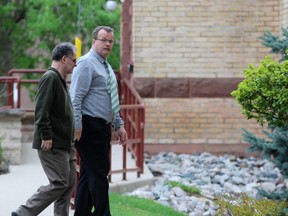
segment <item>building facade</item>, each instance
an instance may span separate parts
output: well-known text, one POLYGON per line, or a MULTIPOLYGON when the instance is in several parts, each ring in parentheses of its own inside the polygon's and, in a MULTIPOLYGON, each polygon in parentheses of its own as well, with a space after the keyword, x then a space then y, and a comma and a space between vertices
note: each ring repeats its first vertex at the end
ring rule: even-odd
POLYGON ((237 84, 244 78, 243 70, 251 64, 258 65, 269 53, 270 49, 263 46, 259 37, 268 31, 275 35, 281 35, 281 28, 288 25, 288 0, 282 0, 177 0, 145 1, 139 0, 125 0, 122 9, 122 71, 125 76, 130 76, 132 82, 144 100, 146 108, 145 137, 145 148, 148 152, 155 153, 162 151, 173 151, 177 153, 193 153, 207 151, 214 153, 230 153, 245 154, 248 144, 243 141, 242 127, 261 136, 263 128, 253 120, 247 120, 241 113, 241 108, 231 96, 230 93, 237 88, 237 84), (126 73, 129 64, 135 65, 133 74, 126 73))

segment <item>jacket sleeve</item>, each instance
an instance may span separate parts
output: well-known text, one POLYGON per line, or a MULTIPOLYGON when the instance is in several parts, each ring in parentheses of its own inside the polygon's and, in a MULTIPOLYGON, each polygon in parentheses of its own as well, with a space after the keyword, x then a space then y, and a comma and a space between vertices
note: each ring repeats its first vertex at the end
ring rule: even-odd
POLYGON ((37 127, 39 132, 40 132, 40 136, 42 140, 47 140, 52 139, 53 135, 50 116, 52 107, 53 105, 53 98, 55 97, 55 93, 57 90, 57 85, 55 85, 55 79, 53 76, 45 75, 41 78, 36 96, 35 115, 35 127, 37 127))

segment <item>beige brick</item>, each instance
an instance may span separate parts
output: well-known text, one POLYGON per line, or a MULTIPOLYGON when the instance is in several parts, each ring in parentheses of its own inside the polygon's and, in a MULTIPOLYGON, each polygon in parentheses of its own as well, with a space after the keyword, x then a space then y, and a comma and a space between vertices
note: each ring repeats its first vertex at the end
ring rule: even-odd
MULTIPOLYGON (((242 1, 221 0, 215 5, 215 0, 192 0, 174 1, 170 0, 152 1, 133 0, 133 54, 133 60, 135 64, 135 77, 188 77, 216 78, 229 77, 244 77, 243 69, 247 68, 251 63, 257 66, 264 57, 269 54, 270 49, 262 46, 259 37, 266 31, 270 31, 274 34, 279 35, 282 26, 288 25, 288 1, 284 0, 260 1, 261 0, 250 1, 246 0, 242 1)), ((145 98, 146 110, 145 142, 152 143, 177 143, 206 144, 229 143, 233 144, 244 143, 242 135, 242 128, 245 128, 261 136, 263 128, 253 120, 248 120, 242 115, 240 106, 231 98, 226 99, 218 98, 183 98, 145 98)))
MULTIPOLYGON (((281 17, 287 17, 287 9, 279 18, 279 10, 283 8, 278 1, 267 2, 253 1, 254 2, 227 1, 223 0, 215 6, 215 2, 211 0, 198 2, 192 1, 154 1, 156 2, 135 0, 133 6, 137 13, 133 13, 133 40, 138 42, 133 46, 135 58, 142 53, 146 53, 145 58, 135 61, 135 75, 147 77, 175 77, 175 70, 179 76, 189 77, 187 76, 206 77, 230 77, 242 75, 240 71, 250 63, 257 63, 263 58, 263 54, 257 50, 262 48, 261 42, 258 37, 265 31, 272 31, 279 34, 281 22, 281 17), (161 57, 161 61, 165 61, 171 64, 162 64, 163 69, 158 65, 153 65, 154 70, 144 64, 141 68, 141 62, 145 62, 149 64, 152 60, 146 60, 147 56, 150 56, 152 47, 159 49, 159 47, 169 47, 170 52, 164 51, 165 55, 160 52, 155 52, 154 61, 161 57), (220 67, 210 71, 209 65, 204 62, 216 62, 214 61, 223 63, 220 67), (201 57, 200 64, 191 65, 191 57, 195 63, 197 55, 201 57), (178 52, 177 48, 186 47, 192 48, 190 50, 178 52), (182 54, 173 56, 169 54, 177 52, 182 54), (179 66, 176 62, 182 62, 182 67, 178 70, 179 66), (159 72, 156 74, 151 74, 155 70, 159 72), (142 52, 138 52, 138 47, 142 49, 142 52), (223 51, 226 55, 218 55, 223 51), (189 72, 183 68, 190 68, 189 72), (169 58, 174 58, 173 63, 169 58), (160 46, 161 40, 164 46, 160 46), (196 56, 189 53, 197 53, 196 56), (210 55, 204 58, 207 53, 210 55), (151 44, 154 40, 156 44, 151 44), (238 64, 233 63, 238 60, 238 64), (173 70, 169 71, 172 66, 173 70), (236 46, 238 50, 234 50, 236 46), (219 61, 216 57, 220 57, 219 61), (226 58, 233 55, 233 57, 226 58), (225 64, 231 62, 232 64, 225 64)), ((288 3, 280 1, 283 5, 288 3)))
POLYGON ((177 143, 183 143, 183 139, 190 140, 190 143, 207 143, 208 139, 212 142, 217 142, 213 139, 222 140, 222 143, 238 143, 242 142, 242 128, 246 128, 258 134, 262 134, 262 128, 254 121, 245 119, 241 113, 239 105, 237 105, 233 99, 219 99, 221 98, 207 99, 202 99, 145 99, 146 106, 149 111, 151 106, 152 108, 157 110, 157 106, 161 106, 161 113, 166 113, 165 119, 169 119, 164 124, 154 120, 155 118, 154 113, 148 112, 146 114, 145 139, 158 138, 159 140, 164 139, 173 139, 177 143), (173 104, 174 112, 171 112, 168 106, 164 107, 160 104, 173 104), (204 110, 213 110, 215 111, 212 113, 208 111, 208 113, 204 110), (186 113, 186 110, 190 110, 190 113, 186 113), (154 116, 153 118, 150 117, 150 113, 154 116), (185 112, 186 118, 183 118, 185 112), (174 104, 178 104, 178 106, 174 106, 174 104), (237 140, 233 142, 230 140, 237 140), (228 109, 228 112, 224 112, 228 109))
POLYGON ((221 139, 209 139, 207 140, 208 144, 222 144, 223 142, 223 140, 221 139))

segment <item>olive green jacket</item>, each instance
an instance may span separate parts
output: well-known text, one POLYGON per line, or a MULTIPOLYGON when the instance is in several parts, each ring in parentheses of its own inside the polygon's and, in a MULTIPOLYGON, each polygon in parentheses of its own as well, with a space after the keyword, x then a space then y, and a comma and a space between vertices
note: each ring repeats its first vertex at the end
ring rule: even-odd
POLYGON ((74 120, 73 109, 67 85, 65 81, 57 70, 51 67, 50 67, 41 78, 39 83, 38 90, 36 96, 35 115, 35 119, 33 143, 33 148, 40 149, 42 140, 47 140, 52 139, 52 151, 54 147, 55 148, 64 149, 70 150, 72 143, 74 139, 74 120))

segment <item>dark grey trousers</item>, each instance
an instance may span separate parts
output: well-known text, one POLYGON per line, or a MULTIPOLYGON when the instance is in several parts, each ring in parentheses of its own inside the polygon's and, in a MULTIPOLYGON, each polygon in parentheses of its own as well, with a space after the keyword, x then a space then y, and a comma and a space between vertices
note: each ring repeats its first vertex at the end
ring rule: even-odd
MULTIPOLYGON (((21 205, 16 212, 19 216, 37 216, 53 202, 54 202, 54 216, 68 216, 71 196, 74 189, 76 178, 76 163, 75 148, 73 147, 70 152, 64 151, 66 150, 53 149, 53 151, 48 151, 38 150, 38 154, 41 164, 46 175, 49 181, 49 184, 45 186, 40 186, 36 193, 30 197, 27 201, 25 205, 21 205)), ((29 173, 29 175, 33 175, 33 173, 29 173)), ((34 184, 31 181, 30 184, 34 184)))

